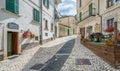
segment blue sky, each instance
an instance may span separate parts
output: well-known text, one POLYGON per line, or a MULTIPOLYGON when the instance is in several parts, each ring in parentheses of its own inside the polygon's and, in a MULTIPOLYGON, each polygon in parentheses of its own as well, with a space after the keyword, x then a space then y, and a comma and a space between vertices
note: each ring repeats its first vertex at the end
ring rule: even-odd
POLYGON ((64 16, 69 15, 73 15, 73 17, 76 13, 76 0, 62 0, 62 4, 61 2, 58 6, 58 10, 61 14, 62 15, 66 15, 64 16))

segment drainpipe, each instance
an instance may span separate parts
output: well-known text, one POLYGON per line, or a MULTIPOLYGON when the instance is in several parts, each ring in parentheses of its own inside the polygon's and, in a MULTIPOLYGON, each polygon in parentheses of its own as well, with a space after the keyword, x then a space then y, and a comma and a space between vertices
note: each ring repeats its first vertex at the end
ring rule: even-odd
POLYGON ((102 34, 102 15, 98 15, 100 14, 97 15, 100 17, 100 30, 102 34))
POLYGON ((40 13, 41 18, 40 23, 41 23, 40 28, 40 44, 44 44, 42 42, 42 4, 43 0, 40 0, 40 7, 41 15, 40 13))
POLYGON ((102 33, 102 15, 100 15, 100 0, 98 0, 98 14, 97 14, 100 18, 100 27, 101 31, 100 29, 101 33, 102 33))

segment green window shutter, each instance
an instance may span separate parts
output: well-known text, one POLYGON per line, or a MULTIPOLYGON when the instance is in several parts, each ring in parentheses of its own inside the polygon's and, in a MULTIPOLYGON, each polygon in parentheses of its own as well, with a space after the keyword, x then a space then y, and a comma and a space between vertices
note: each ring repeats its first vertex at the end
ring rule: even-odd
POLYGON ((40 20, 39 11, 35 9, 33 9, 33 20, 37 21, 38 23, 40 20))
POLYGON ((17 14, 19 14, 19 0, 14 0, 14 12, 17 14))
POLYGON ((8 10, 10 9, 9 6, 10 8, 9 4, 10 6, 9 1, 11 0, 6 0, 6 10, 8 10))
POLYGON ((18 14, 19 14, 19 0, 6 0, 6 10, 7 10, 13 13, 18 14))
POLYGON ((47 0, 43 0, 43 4, 45 5, 45 1, 47 0))
POLYGON ((92 13, 93 5, 94 4, 90 4, 89 7, 89 16, 91 16, 93 12, 92 13))
POLYGON ((80 22, 82 19, 82 13, 80 11, 80 22))
POLYGON ((49 8, 49 0, 47 0, 47 8, 49 8))

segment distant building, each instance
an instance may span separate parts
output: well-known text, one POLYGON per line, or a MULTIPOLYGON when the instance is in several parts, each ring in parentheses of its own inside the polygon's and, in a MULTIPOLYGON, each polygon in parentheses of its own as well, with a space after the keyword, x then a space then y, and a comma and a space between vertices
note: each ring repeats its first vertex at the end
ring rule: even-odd
POLYGON ((59 21, 58 25, 59 31, 58 29, 59 33, 59 37, 67 36, 72 35, 76 33, 76 28, 74 27, 76 27, 75 23, 75 19, 74 16, 64 16, 60 18, 59 21))

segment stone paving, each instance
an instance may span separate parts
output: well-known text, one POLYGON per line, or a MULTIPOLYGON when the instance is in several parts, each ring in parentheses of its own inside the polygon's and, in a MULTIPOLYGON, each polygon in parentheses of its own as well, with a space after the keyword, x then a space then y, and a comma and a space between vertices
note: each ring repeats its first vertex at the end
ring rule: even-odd
MULTIPOLYGON (((37 70, 29 69, 36 64, 41 64, 41 65, 43 64, 47 66, 48 66, 48 67, 42 70, 38 70, 39 71, 120 71, 120 70, 115 69, 110 66, 110 65, 105 62, 100 58, 97 56, 92 52, 81 44, 80 43, 79 39, 76 39, 75 42, 74 47, 72 47, 72 51, 70 48, 66 48, 66 47, 71 46, 74 44, 70 43, 67 41, 71 41, 69 40, 76 38, 75 36, 73 37, 67 37, 63 39, 58 40, 58 39, 49 43, 48 43, 42 47, 43 46, 38 46, 34 48, 27 50, 22 53, 22 55, 19 55, 17 58, 13 59, 7 59, 0 62, 0 71, 37 71, 37 70), (91 65, 77 65, 76 63, 76 59, 89 59, 91 63, 91 65), (61 40, 65 41, 62 44, 62 42, 55 44, 57 42, 61 40), (49 47, 49 44, 47 48, 47 44, 48 44, 52 43, 51 44, 55 43, 53 44, 55 45, 50 45, 49 47), (67 42, 70 44, 71 45, 65 45, 66 43, 67 42), (59 64, 61 64, 60 66, 59 68, 59 64), (68 50, 70 51, 65 51, 68 50), (62 68, 61 66, 62 64, 62 68), (57 67, 58 65, 58 69, 57 67), (50 67, 51 66, 53 67, 50 67), (54 70, 55 69, 57 70, 54 70)), ((42 67, 44 67, 43 65, 42 67)))
POLYGON ((76 38, 76 36, 71 36, 67 37, 59 38, 51 42, 44 44, 42 48, 42 46, 38 46, 30 49, 28 50, 26 50, 20 55, 16 58, 12 59, 8 59, 1 61, 0 62, 0 71, 33 71, 35 70, 31 70, 30 67, 34 65, 36 63, 41 63, 43 64, 47 61, 61 48, 65 43, 66 42, 74 38, 76 38), (62 41, 64 42, 59 42, 62 41))
POLYGON ((62 68, 61 71, 120 71, 120 70, 117 70, 113 68, 108 64, 102 60, 102 59, 97 56, 92 52, 81 44, 80 45, 80 41, 78 39, 75 41, 75 45, 73 49, 71 54, 70 55, 68 59, 62 68), (91 63, 91 65, 76 65, 76 59, 80 59, 78 58, 83 59, 89 59, 91 63))

